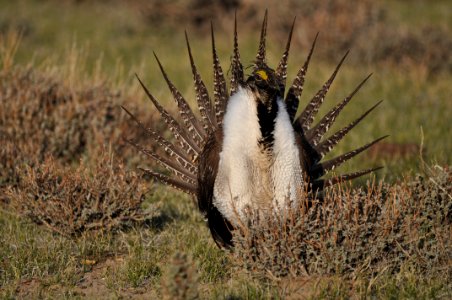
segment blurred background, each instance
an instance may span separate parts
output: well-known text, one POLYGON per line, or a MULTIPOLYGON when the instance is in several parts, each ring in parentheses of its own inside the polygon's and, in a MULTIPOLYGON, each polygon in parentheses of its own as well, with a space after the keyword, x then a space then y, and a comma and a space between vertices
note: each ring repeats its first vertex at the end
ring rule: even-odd
MULTIPOLYGON (((386 167, 377 177, 395 180, 405 173, 422 171, 422 161, 449 166, 452 162, 452 145, 450 133, 450 121, 452 85, 452 4, 446 0, 319 1, 303 0, 260 1, 254 0, 175 0, 171 1, 157 0, 84 0, 0 0, 0 23, 3 100, 8 99, 8 86, 17 85, 18 90, 43 86, 32 94, 54 91, 53 99, 57 102, 72 94, 79 115, 73 113, 57 114, 52 122, 65 124, 47 128, 49 134, 34 141, 43 145, 38 152, 42 157, 49 153, 70 161, 93 154, 98 145, 112 143, 115 150, 130 165, 145 163, 143 159, 122 144, 121 136, 137 134, 117 105, 124 104, 151 126, 162 127, 150 103, 146 102, 133 73, 138 74, 158 98, 174 109, 170 96, 151 53, 156 52, 170 77, 188 100, 195 100, 183 30, 188 32, 195 59, 204 80, 210 88, 212 82, 210 28, 211 20, 215 29, 217 47, 224 72, 228 71, 232 47, 234 15, 237 11, 240 52, 244 66, 251 64, 257 50, 260 28, 265 9, 269 10, 268 39, 268 64, 275 66, 281 56, 294 16, 296 23, 289 64, 289 83, 304 62, 315 35, 320 33, 315 52, 307 76, 306 88, 302 96, 301 106, 305 105, 329 76, 347 49, 352 50, 332 87, 319 116, 347 95, 369 72, 374 74, 337 121, 332 132, 344 126, 378 101, 384 100, 383 104, 355 129, 349 135, 332 155, 338 154, 387 134, 391 137, 347 164, 342 170, 354 170, 362 167, 382 165, 386 167), (31 79, 25 83, 17 79, 31 72, 41 80, 31 79), (74 141, 74 135, 68 132, 77 132, 78 140, 74 141)), ((35 116, 21 141, 30 144, 30 136, 43 135, 42 128, 33 125, 44 121, 35 116)), ((2 126, 28 127, 7 118, 8 110, 18 111, 14 104, 3 105, 2 126)), ((18 137, 17 130, 4 130, 3 135, 18 137)), ((36 146, 30 146, 30 153, 36 153, 36 146)), ((30 105, 27 96, 22 99, 30 105)))

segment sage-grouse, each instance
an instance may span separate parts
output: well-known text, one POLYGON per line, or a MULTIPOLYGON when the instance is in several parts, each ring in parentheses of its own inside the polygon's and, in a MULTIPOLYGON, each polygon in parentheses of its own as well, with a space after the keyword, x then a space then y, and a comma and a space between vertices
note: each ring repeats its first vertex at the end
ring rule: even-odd
POLYGON ((374 105, 356 120, 327 138, 323 138, 341 111, 371 75, 366 77, 353 92, 327 113, 315 126, 310 126, 348 52, 343 57, 331 76, 309 102, 299 116, 295 118, 309 63, 317 38, 315 38, 305 63, 298 72, 296 77, 285 94, 288 56, 295 19, 292 26, 283 55, 275 70, 266 64, 266 45, 267 13, 265 13, 257 56, 252 66, 251 74, 245 78, 239 52, 236 19, 234 29, 234 44, 231 62, 229 93, 216 50, 213 29, 211 34, 213 62, 213 100, 209 95, 194 62, 187 36, 186 40, 200 117, 196 116, 184 98, 167 76, 159 60, 155 57, 178 108, 180 121, 167 112, 138 78, 147 95, 155 106, 174 137, 174 141, 165 139, 162 134, 146 128, 131 114, 126 110, 131 116, 163 150, 165 155, 158 154, 130 141, 137 148, 169 171, 169 176, 154 170, 142 169, 147 173, 163 183, 195 196, 201 213, 205 216, 215 242, 221 247, 232 247, 232 231, 237 224, 246 220, 248 208, 253 208, 264 214, 284 213, 284 209, 299 202, 307 190, 320 190, 327 186, 364 175, 379 168, 364 170, 327 179, 321 179, 326 173, 376 143, 384 137, 335 158, 321 162, 322 158, 354 127, 380 103, 374 105))

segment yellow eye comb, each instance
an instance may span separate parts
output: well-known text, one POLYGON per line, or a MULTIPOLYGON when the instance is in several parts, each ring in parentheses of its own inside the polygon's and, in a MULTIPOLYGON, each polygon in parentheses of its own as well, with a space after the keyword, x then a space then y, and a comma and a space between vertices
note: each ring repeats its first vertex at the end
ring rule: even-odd
POLYGON ((255 73, 260 76, 263 80, 267 81, 268 77, 267 72, 263 70, 260 70, 255 73))

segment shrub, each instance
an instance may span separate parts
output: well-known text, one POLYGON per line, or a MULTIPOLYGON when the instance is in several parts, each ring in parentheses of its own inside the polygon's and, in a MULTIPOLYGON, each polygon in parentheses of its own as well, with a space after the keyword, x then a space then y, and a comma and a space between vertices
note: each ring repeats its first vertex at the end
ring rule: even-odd
MULTIPOLYGON (((0 187, 7 185, 16 185, 20 179, 16 171, 26 165, 36 166, 50 155, 60 162, 65 163, 74 163, 84 156, 93 157, 97 155, 106 144, 111 144, 115 153, 125 161, 130 162, 136 158, 136 151, 124 143, 122 137, 124 132, 131 133, 136 132, 136 125, 132 123, 119 106, 124 100, 118 92, 112 92, 104 86, 99 86, 75 91, 49 76, 43 76, 27 69, 11 69, 0 74, 0 97, 2 101, 0 111, 0 142, 2 146, 0 150, 0 187)), ((152 115, 140 118, 152 122, 152 115)), ((138 139, 145 135, 136 135, 138 139)))
POLYGON ((450 241, 452 218, 452 172, 447 168, 436 167, 431 175, 427 177, 418 176, 412 180, 407 180, 395 185, 381 183, 377 185, 371 184, 365 189, 352 189, 342 186, 326 191, 323 199, 314 201, 309 209, 303 202, 300 207, 279 218, 261 219, 254 213, 249 225, 236 230, 234 236, 236 247, 234 254, 236 262, 240 267, 245 266, 252 274, 271 278, 275 277, 313 275, 329 275, 334 274, 354 278, 360 275, 372 278, 383 272, 392 274, 408 268, 417 274, 429 277, 440 274, 451 277, 450 273, 445 274, 441 270, 450 261, 451 245, 450 241))
POLYGON ((36 223, 45 225, 51 230, 67 236, 76 236, 86 231, 95 230, 116 230, 145 220, 155 208, 151 206, 147 212, 142 210, 145 190, 143 184, 135 173, 125 171, 124 167, 115 160, 111 154, 103 153, 93 168, 88 168, 85 163, 81 163, 77 168, 73 169, 59 165, 55 159, 49 158, 43 163, 34 167, 28 166, 17 171, 21 179, 17 187, 7 189, 7 195, 10 200, 10 206, 18 213, 29 217, 36 223))

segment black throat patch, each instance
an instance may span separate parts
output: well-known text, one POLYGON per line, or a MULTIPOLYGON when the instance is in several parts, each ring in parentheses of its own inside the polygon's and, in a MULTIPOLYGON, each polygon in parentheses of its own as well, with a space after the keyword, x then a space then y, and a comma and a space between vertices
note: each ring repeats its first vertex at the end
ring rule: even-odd
POLYGON ((260 139, 259 144, 263 146, 264 150, 270 149, 273 145, 274 139, 274 130, 278 108, 276 101, 272 101, 270 105, 266 105, 260 101, 258 101, 257 109, 258 119, 262 136, 261 141, 260 139))

